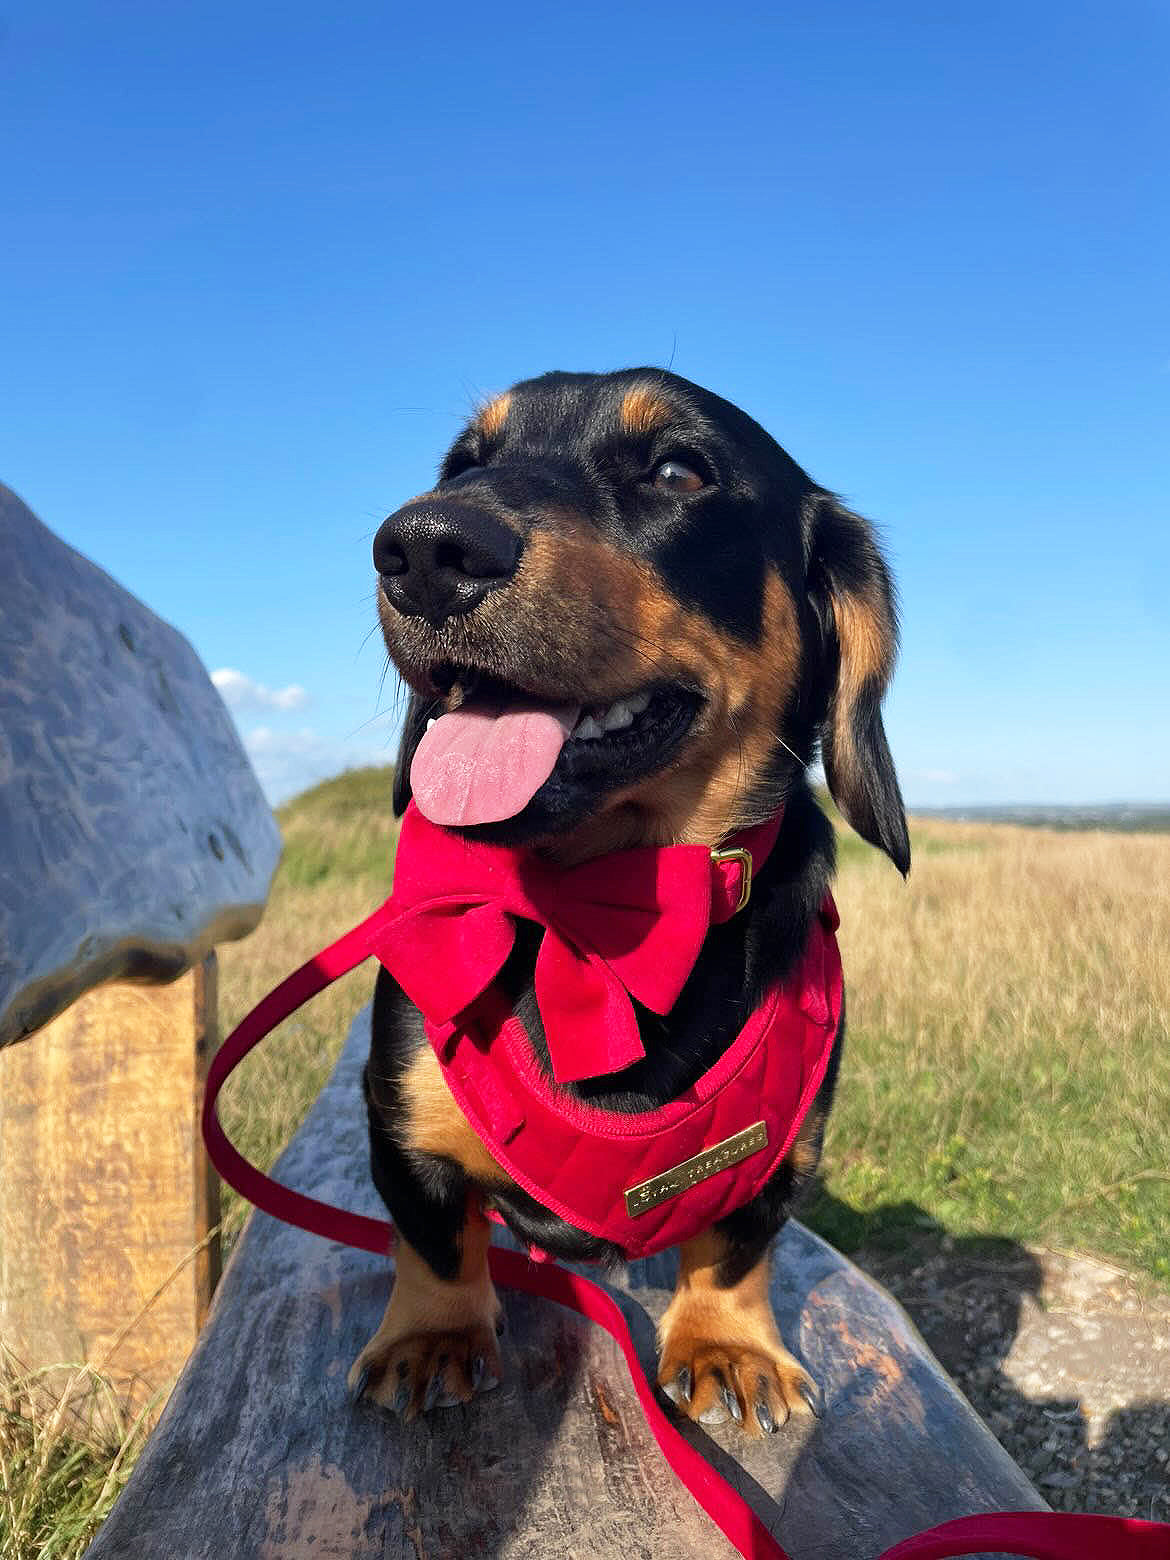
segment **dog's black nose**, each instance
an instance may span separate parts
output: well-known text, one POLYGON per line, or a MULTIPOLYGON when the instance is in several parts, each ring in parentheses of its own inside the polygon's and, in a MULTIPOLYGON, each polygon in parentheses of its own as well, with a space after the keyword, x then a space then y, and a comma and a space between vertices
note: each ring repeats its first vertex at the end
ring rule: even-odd
POLYGON ((521 537, 485 511, 467 504, 426 503, 408 506, 386 520, 375 537, 373 555, 384 592, 391 605, 406 616, 423 616, 436 627, 448 618, 469 612, 491 591, 505 585, 515 572, 521 552, 521 537))

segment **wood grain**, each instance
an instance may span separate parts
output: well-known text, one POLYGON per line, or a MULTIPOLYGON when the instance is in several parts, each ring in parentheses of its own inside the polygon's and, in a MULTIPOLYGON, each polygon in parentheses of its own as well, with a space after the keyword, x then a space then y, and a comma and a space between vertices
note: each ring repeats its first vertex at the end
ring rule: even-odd
POLYGON ((107 1370, 123 1402, 135 1410, 171 1387, 196 1340, 218 1273, 218 1237, 208 1238, 218 1220, 218 1186, 198 1134, 198 1112, 209 1054, 214 1044, 214 955, 165 987, 115 983, 86 994, 44 1029, 32 1044, 0 1050, 0 1335, 20 1366, 29 1369, 86 1362, 107 1370))
POLYGON ((0 1003, 0 1046, 28 1035, 92 986, 113 978, 167 980, 198 963, 216 943, 250 931, 261 916, 280 849, 279 833, 224 704, 187 640, 46 528, 16 496, 0 484, 0 1003))
MULTIPOLYGON (((621 1357, 606 1335, 552 1304, 505 1293, 507 1379, 495 1393, 468 1406, 440 1411, 412 1426, 346 1400, 345 1370, 381 1320, 391 1264, 255 1215, 228 1267, 207 1327, 134 1476, 88 1553, 88 1560, 128 1560, 163 1554, 176 1560, 293 1560, 500 1556, 512 1560, 688 1560, 734 1553, 666 1467, 641 1418, 621 1357)), ((747 1446, 725 1430, 687 1432, 720 1469, 731 1476, 796 1560, 858 1560, 933 1522, 983 1509, 1044 1509, 1037 1494, 943 1373, 898 1305, 851 1264, 798 1224, 790 1223, 777 1245, 772 1293, 786 1341, 823 1387, 826 1411, 821 1422, 747 1446)), ((368 1012, 359 1016, 334 1075, 278 1165, 280 1180, 358 1211, 382 1212, 370 1181, 359 1077, 367 1046, 368 1012)), ((669 1296, 671 1258, 631 1265, 611 1287, 630 1318, 644 1362, 654 1362, 653 1322, 669 1296)))

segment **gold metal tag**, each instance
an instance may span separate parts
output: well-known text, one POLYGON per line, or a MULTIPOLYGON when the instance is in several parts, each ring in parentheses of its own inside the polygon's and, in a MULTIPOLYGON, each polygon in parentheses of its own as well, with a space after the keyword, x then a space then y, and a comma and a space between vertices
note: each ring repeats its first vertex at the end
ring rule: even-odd
POLYGON ((663 1173, 625 1191, 626 1212, 629 1217, 637 1217, 721 1170, 740 1162, 766 1146, 768 1141, 767 1124, 761 1120, 663 1173))

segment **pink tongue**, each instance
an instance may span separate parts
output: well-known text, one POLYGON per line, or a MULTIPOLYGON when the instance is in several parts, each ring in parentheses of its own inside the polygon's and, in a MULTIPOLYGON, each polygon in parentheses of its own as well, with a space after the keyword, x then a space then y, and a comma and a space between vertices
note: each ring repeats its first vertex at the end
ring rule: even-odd
POLYGON ((580 712, 573 706, 483 704, 463 708, 440 717, 424 736, 414 755, 410 775, 415 802, 426 818, 440 826, 465 826, 505 820, 520 813, 551 774, 564 743, 580 712))

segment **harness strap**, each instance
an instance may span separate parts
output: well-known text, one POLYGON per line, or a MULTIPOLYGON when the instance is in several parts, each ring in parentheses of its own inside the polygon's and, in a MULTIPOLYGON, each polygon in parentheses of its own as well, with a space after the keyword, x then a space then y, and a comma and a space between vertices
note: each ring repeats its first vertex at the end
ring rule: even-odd
MULTIPOLYGON (((395 1238, 392 1223, 341 1209, 278 1183, 244 1158, 229 1140, 217 1116, 216 1101, 225 1080, 254 1046, 300 1006, 372 955, 374 938, 398 913, 387 903, 288 976, 248 1014, 218 1050, 209 1067, 202 1114, 202 1131, 211 1161, 224 1179, 263 1212, 321 1237, 380 1255, 389 1255, 395 1238)), ((551 1261, 535 1265, 521 1252, 495 1247, 489 1250, 489 1270, 498 1285, 557 1302, 603 1327, 620 1347, 648 1425, 670 1467, 745 1560, 791 1560, 745 1500, 681 1434, 659 1404, 638 1359, 628 1324, 618 1304, 601 1286, 551 1261)), ((890 1547, 876 1560, 940 1560, 993 1549, 1040 1560, 1089 1560, 1108 1555, 1114 1560, 1170 1560, 1170 1525, 1094 1515, 1023 1512, 980 1515, 945 1523, 890 1547)))

